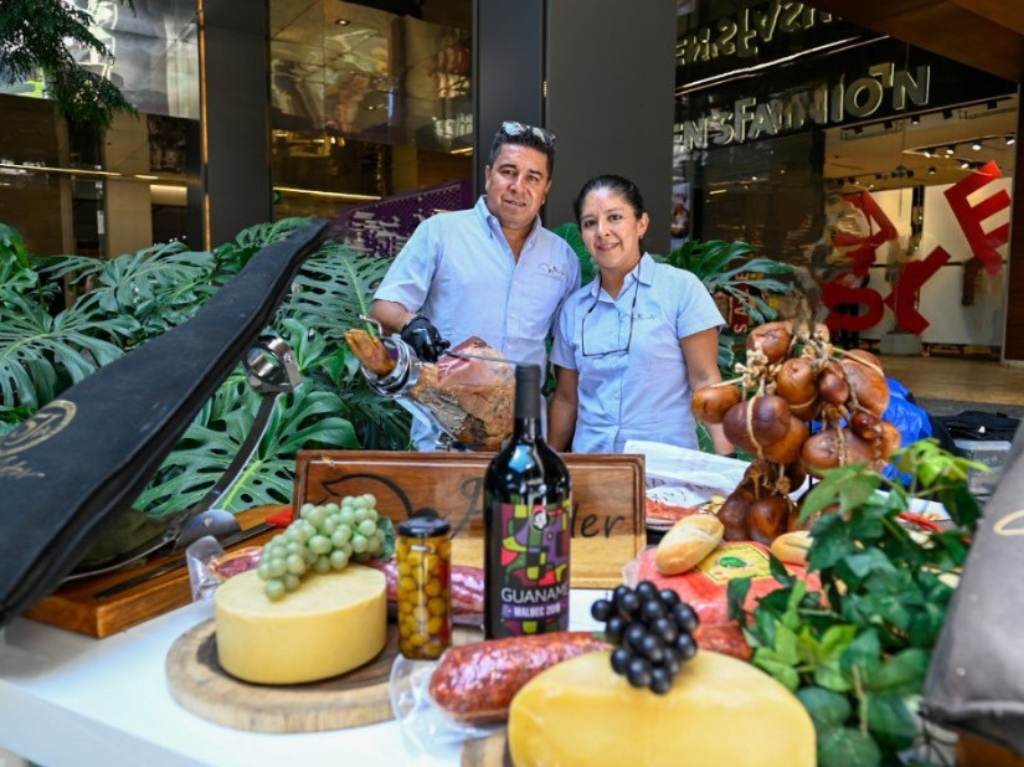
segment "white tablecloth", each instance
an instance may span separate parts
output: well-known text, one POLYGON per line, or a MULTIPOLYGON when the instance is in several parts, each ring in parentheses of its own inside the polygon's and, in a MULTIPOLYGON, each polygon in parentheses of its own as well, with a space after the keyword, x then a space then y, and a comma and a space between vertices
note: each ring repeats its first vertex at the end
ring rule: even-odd
MULTIPOLYGON (((407 766, 459 765, 460 752, 458 747, 439 748, 430 754, 415 753, 405 741, 396 722, 331 732, 287 735, 249 733, 210 723, 181 708, 168 694, 163 662, 175 638, 213 614, 210 603, 189 605, 107 639, 97 640, 23 619, 16 619, 0 636, 0 746, 46 767, 131 765, 137 767, 192 765, 297 767, 316 759, 318 765, 407 766)), ((575 589, 571 596, 571 628, 590 629, 598 627, 589 614, 589 604, 607 592, 575 589)))

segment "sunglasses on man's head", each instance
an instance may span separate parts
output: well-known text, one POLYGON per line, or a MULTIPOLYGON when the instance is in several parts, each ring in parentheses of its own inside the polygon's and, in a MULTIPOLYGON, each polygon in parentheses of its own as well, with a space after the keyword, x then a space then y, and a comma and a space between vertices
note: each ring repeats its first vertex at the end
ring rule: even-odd
POLYGON ((555 135, 551 132, 545 129, 515 121, 505 121, 500 126, 499 133, 508 137, 513 138, 529 133, 542 143, 543 146, 553 149, 555 144, 555 135))

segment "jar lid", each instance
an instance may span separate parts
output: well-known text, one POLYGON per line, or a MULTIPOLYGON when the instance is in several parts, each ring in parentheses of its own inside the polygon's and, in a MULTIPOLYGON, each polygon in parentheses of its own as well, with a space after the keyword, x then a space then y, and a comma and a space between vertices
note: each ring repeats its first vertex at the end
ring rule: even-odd
POLYGON ((426 538, 449 534, 451 528, 448 522, 433 514, 424 514, 412 517, 398 524, 398 534, 408 537, 426 538))

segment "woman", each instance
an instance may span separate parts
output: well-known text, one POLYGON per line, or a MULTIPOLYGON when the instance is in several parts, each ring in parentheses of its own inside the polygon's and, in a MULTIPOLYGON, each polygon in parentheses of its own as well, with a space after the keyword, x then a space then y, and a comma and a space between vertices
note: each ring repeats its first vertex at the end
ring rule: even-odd
MULTIPOLYGON (((696 426, 691 410, 691 391, 721 380, 717 364, 718 333, 723 320, 709 293, 693 274, 655 261, 641 250, 641 240, 650 223, 639 190, 631 181, 615 175, 601 175, 585 183, 574 205, 583 240, 601 271, 592 283, 571 294, 560 311, 551 358, 556 367, 557 385, 549 410, 549 443, 557 450, 567 450, 571 441, 574 452, 622 452, 628 439, 644 439, 697 448, 696 426)), ((719 426, 711 426, 716 452, 731 453, 733 449, 719 426)))

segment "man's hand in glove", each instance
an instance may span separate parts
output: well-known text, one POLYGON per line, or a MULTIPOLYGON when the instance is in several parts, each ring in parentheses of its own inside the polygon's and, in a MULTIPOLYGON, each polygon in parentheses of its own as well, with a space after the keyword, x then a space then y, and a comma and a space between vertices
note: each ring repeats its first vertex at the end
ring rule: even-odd
POLYGON ((436 362, 441 354, 451 346, 449 342, 441 337, 440 333, 426 317, 417 315, 402 328, 401 339, 411 346, 419 359, 428 362, 436 362))

